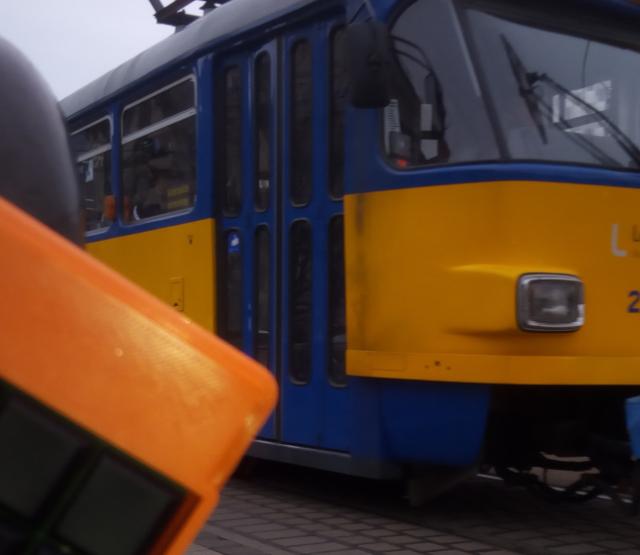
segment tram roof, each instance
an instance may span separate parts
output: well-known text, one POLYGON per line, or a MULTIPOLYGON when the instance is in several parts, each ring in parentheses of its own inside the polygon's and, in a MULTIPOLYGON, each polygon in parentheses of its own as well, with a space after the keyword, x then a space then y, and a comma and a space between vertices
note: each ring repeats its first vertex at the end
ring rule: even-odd
MULTIPOLYGON (((187 26, 181 31, 170 36, 61 100, 60 104, 65 116, 70 117, 86 111, 121 92, 128 86, 170 65, 179 63, 217 43, 223 42, 238 34, 271 22, 275 22, 292 13, 316 3, 325 3, 327 0, 234 0, 221 6, 187 26)), ((611 13, 640 19, 640 0, 581 0, 583 5, 597 7, 611 13)), ((373 4, 388 4, 388 0, 373 0, 373 4)))
POLYGON ((170 36, 61 100, 60 104, 64 114, 68 117, 82 112, 122 91, 129 85, 152 74, 165 66, 185 60, 210 46, 250 29, 279 19, 283 16, 317 2, 318 0, 235 0, 221 6, 187 26, 182 30, 170 36))

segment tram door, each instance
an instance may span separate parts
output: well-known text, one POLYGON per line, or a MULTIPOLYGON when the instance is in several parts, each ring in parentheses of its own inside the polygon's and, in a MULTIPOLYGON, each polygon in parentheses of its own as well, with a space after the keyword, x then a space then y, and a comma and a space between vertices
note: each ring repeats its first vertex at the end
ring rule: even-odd
POLYGON ((347 385, 344 370, 345 339, 342 199, 344 156, 344 70, 343 55, 344 31, 333 22, 324 22, 290 33, 249 52, 228 56, 216 64, 216 166, 218 238, 218 333, 272 370, 280 384, 280 400, 276 411, 259 436, 289 444, 336 450, 347 450, 347 385))

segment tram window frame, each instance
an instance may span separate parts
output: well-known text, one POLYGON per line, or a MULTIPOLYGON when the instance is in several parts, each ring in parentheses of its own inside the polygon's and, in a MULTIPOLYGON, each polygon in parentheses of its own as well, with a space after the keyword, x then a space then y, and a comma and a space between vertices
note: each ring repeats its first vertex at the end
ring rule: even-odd
POLYGON ((253 100, 254 104, 253 117, 254 147, 254 207, 257 212, 264 212, 269 210, 272 185, 272 169, 271 165, 273 120, 272 113, 272 57, 270 52, 262 50, 254 59, 253 66, 253 100), (262 71, 267 73, 260 73, 259 64, 266 59, 266 67, 262 71), (261 95, 266 94, 266 101, 261 102, 261 95), (259 88, 266 84, 266 91, 259 88), (266 75, 265 83, 260 79, 266 75))
POLYGON ((122 108, 120 121, 121 125, 121 136, 128 136, 140 133, 144 130, 150 127, 154 127, 160 123, 196 109, 198 100, 197 82, 195 74, 190 73, 167 83, 159 88, 155 88, 147 94, 127 104, 122 108), (157 121, 136 129, 137 130, 125 134, 125 113, 138 105, 142 104, 152 98, 160 95, 165 92, 178 86, 187 81, 191 81, 193 85, 193 89, 194 99, 192 107, 174 113, 157 121))
POLYGON ((314 145, 313 141, 314 125, 314 102, 315 102, 313 73, 314 45, 310 37, 302 37, 295 40, 289 48, 290 64, 289 70, 290 88, 290 98, 289 105, 290 113, 289 136, 289 199, 293 207, 304 207, 309 205, 313 198, 313 172, 314 145), (303 46, 308 47, 308 76, 307 91, 308 116, 306 119, 300 112, 304 102, 297 93, 297 79, 296 70, 298 66, 296 62, 296 51, 303 46), (306 126, 304 123, 305 119, 309 120, 306 126))
POLYGON ((338 24, 331 29, 329 35, 329 88, 328 92, 329 104, 329 146, 328 150, 329 166, 328 187, 332 200, 341 200, 344 195, 344 172, 346 157, 346 138, 345 134, 346 112, 348 100, 348 81, 346 51, 346 25, 338 24), (343 35, 342 39, 343 43, 342 76, 343 80, 342 87, 343 96, 339 96, 337 88, 336 71, 337 66, 336 59, 336 37, 339 33, 343 35))
POLYGON ((313 285, 314 281, 313 270, 313 237, 314 231, 311 220, 304 218, 300 218, 291 222, 288 232, 288 288, 289 292, 288 321, 288 372, 291 382, 297 385, 305 385, 311 382, 312 375, 313 353, 313 285), (306 290, 301 292, 308 295, 308 308, 305 313, 304 308, 299 310, 298 296, 293 289, 294 284, 299 287, 305 285, 303 279, 298 275, 294 273, 295 269, 293 265, 294 254, 295 227, 305 226, 308 233, 307 245, 308 249, 307 258, 309 266, 305 269, 306 290), (294 353, 296 343, 306 348, 304 355, 305 360, 298 373, 299 368, 295 363, 297 359, 294 353), (305 334, 302 341, 294 341, 296 334, 305 334), (293 324, 297 320, 303 320, 303 325, 293 324))
MULTIPOLYGON (((196 75, 189 74, 166 84, 124 106, 120 114, 121 131, 120 136, 120 173, 122 193, 118 208, 124 225, 135 225, 152 220, 183 215, 192 211, 196 207, 197 193, 198 120, 197 116, 198 96, 196 75), (131 155, 132 159, 132 168, 141 168, 140 163, 135 160, 135 156, 141 153, 149 159, 144 163, 149 167, 151 161, 156 161, 155 171, 165 174, 164 179, 179 181, 179 186, 169 186, 174 189, 173 196, 167 193, 167 198, 163 200, 164 206, 155 198, 153 207, 160 205, 159 209, 150 210, 149 215, 138 214, 135 198, 130 198, 127 180, 125 176, 127 162, 125 148, 130 144, 134 145, 131 155), (193 100, 190 107, 178 111, 151 123, 135 129, 125 134, 125 118, 128 112, 156 97, 187 82, 192 84, 193 100), (181 151, 167 150, 158 139, 157 135, 186 122, 192 122, 186 136, 191 139, 183 142, 181 151), (187 178, 167 175, 168 171, 175 170, 175 163, 167 167, 164 161, 168 156, 170 164, 176 154, 183 157, 181 169, 186 169, 187 178), (178 205, 174 208, 170 207, 172 202, 178 205), (187 196, 185 206, 184 202, 181 198, 187 196), (136 153, 136 148, 140 143, 141 147, 136 153), (146 144, 141 144, 140 140, 146 140, 146 144), (148 156, 150 148, 152 157, 148 156)), ((132 192, 138 193, 132 186, 132 192)))
POLYGON ((219 107, 216 111, 217 131, 221 138, 217 142, 216 152, 219 196, 223 216, 229 218, 239 217, 243 210, 244 198, 243 141, 245 134, 243 118, 245 109, 244 102, 244 72, 242 63, 231 63, 221 67, 218 88, 220 98, 219 107), (238 91, 235 96, 237 104, 237 117, 235 121, 231 120, 228 100, 231 90, 228 83, 228 77, 231 72, 237 72, 238 91), (231 133, 235 128, 235 134, 231 133), (235 143, 230 140, 234 139, 235 143))
MULTIPOLYGON (((113 118, 111 114, 107 114, 84 125, 70 132, 70 142, 73 147, 73 137, 101 124, 102 122, 107 121, 109 125, 108 138, 108 143, 102 144, 81 154, 74 152, 76 167, 86 162, 91 161, 100 156, 108 155, 108 163, 102 162, 107 169, 105 171, 105 186, 103 186, 102 201, 102 217, 104 217, 106 210, 106 198, 110 197, 114 199, 113 174, 113 118)), ((90 236, 107 232, 114 222, 116 217, 115 210, 112 219, 108 219, 108 223, 92 229, 87 229, 88 220, 86 216, 87 212, 86 197, 83 197, 83 204, 84 232, 86 236, 90 236)), ((87 183, 86 173, 83 180, 79 174, 78 178, 81 195, 84 191, 82 186, 87 183)), ((92 172, 94 171, 92 163, 92 172)))

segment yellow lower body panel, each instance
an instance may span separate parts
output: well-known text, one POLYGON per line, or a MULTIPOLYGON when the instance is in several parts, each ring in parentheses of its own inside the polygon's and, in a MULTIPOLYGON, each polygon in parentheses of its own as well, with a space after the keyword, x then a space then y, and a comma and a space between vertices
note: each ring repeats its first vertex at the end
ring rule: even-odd
POLYGON ((196 221, 87 244, 87 249, 91 254, 210 331, 215 331, 215 269, 214 265, 215 243, 215 223, 212 218, 196 221))
POLYGON ((348 350, 347 355, 348 373, 354 376, 399 379, 476 383, 526 385, 640 385, 640 357, 575 357, 468 355, 437 353, 397 353, 360 351, 348 350))
POLYGON ((347 321, 347 371, 349 375, 458 382, 533 384, 640 384, 640 217, 636 206, 640 205, 640 189, 550 182, 503 181, 409 188, 356 194, 345 196, 345 265, 347 321), (529 273, 559 273, 580 276, 585 288, 585 325, 574 333, 532 333, 518 329, 516 291, 519 276, 529 273))

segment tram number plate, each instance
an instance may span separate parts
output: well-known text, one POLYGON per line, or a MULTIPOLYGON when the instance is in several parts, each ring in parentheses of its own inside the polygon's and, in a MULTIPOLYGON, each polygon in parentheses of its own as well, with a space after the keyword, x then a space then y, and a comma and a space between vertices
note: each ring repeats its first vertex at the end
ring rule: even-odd
POLYGON ((629 292, 628 297, 630 300, 627 310, 630 313, 640 313, 640 290, 634 290, 629 292))

